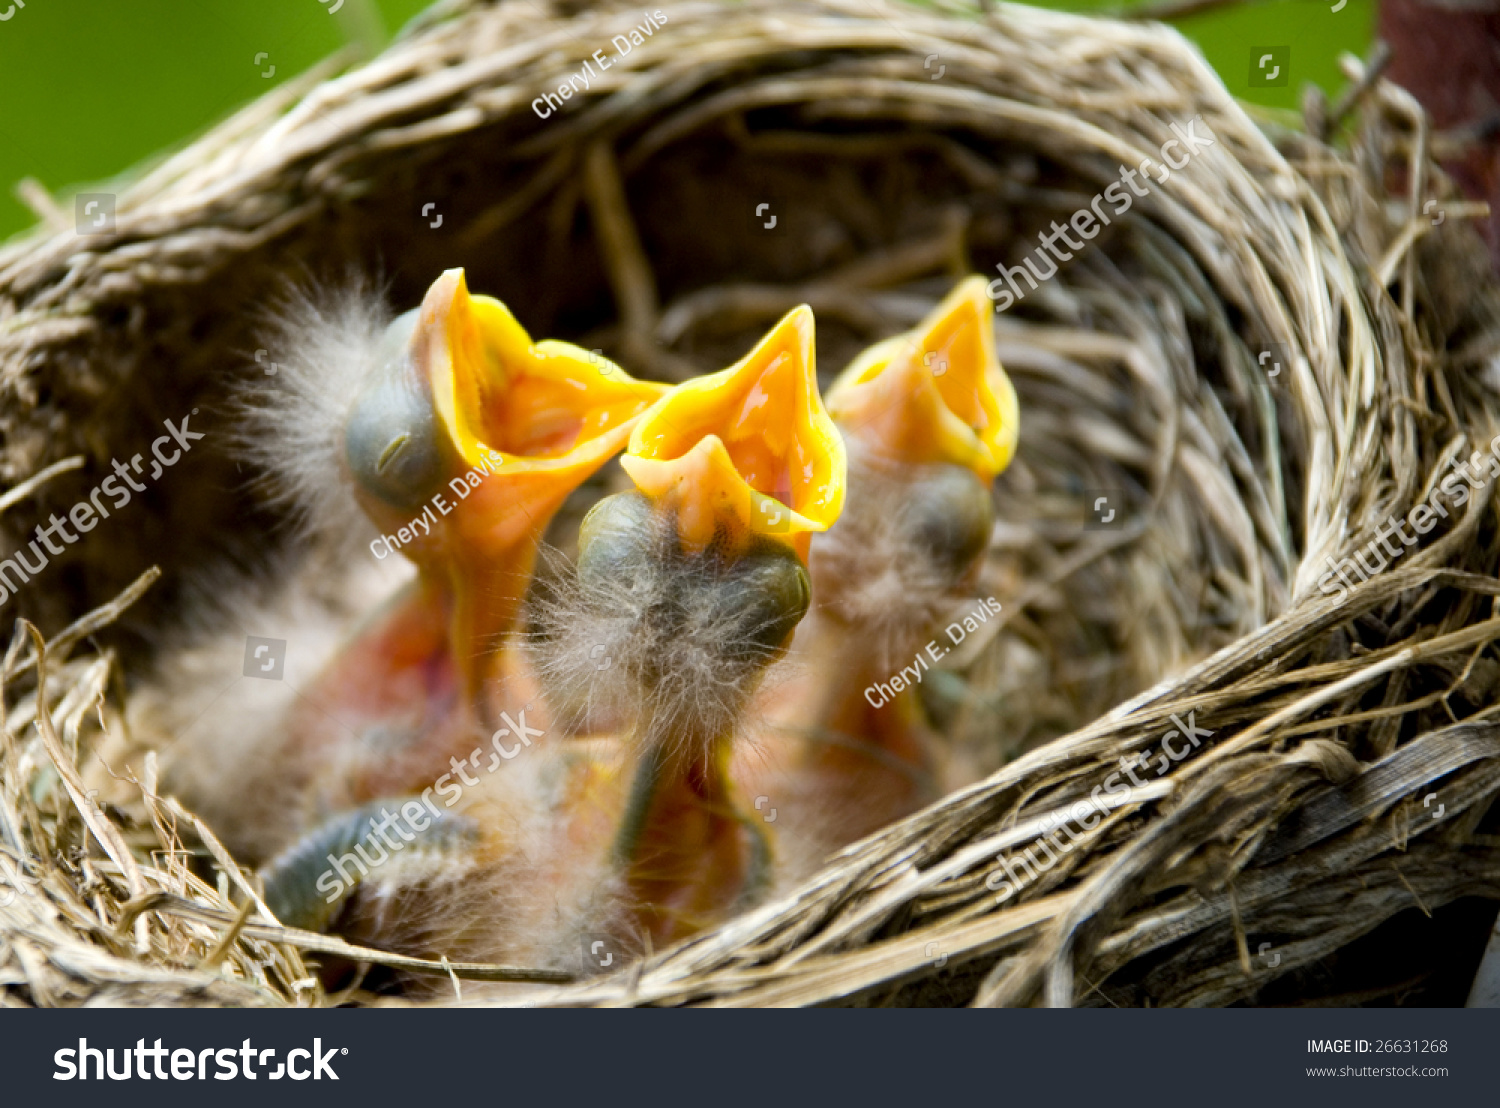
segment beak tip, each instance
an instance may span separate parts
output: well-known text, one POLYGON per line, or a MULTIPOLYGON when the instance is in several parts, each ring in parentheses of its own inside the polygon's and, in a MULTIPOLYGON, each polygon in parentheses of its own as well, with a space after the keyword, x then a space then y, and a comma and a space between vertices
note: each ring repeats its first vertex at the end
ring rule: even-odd
POLYGON ((460 267, 446 270, 430 285, 423 299, 421 317, 424 323, 430 324, 451 314, 457 308, 461 309, 467 302, 469 298, 464 269, 460 267))

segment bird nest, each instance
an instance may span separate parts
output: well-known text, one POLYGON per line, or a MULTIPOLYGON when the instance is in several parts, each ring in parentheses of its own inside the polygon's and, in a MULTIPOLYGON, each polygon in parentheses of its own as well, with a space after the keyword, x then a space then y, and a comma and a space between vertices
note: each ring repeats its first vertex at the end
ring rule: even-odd
POLYGON ((528 978, 510 968, 422 964, 279 927, 211 829, 157 787, 156 762, 127 726, 136 680, 203 566, 277 563, 275 516, 227 450, 226 380, 265 372, 255 313, 293 277, 383 272, 394 304, 416 304, 433 274, 461 264, 474 288, 502 297, 531 330, 602 349, 641 376, 675 380, 726 364, 789 307, 812 305, 825 380, 863 346, 914 325, 962 273, 1058 263, 1055 277, 996 282, 998 351, 1021 399, 1018 458, 996 484, 997 524, 978 590, 1003 608, 946 659, 922 693, 954 754, 945 798, 845 850, 796 892, 604 979, 537 985, 528 1003, 1220 1004, 1314 999, 1332 965, 1341 988, 1377 998, 1390 990, 1347 953, 1401 912, 1500 895, 1500 850, 1489 811, 1500 785, 1496 495, 1484 458, 1500 425, 1496 293, 1479 243, 1430 156, 1427 123, 1409 96, 1348 60, 1349 92, 1335 105, 1311 97, 1302 129, 1251 121, 1192 47, 1170 29, 1010 7, 917 9, 877 0, 675 0, 651 19, 632 6, 513 1, 440 4, 365 66, 343 60, 273 91, 178 154, 118 185, 112 225, 45 227, 0 251, 3 520, 11 550, 188 413, 206 437, 103 531, 67 547, 13 603, 51 638, 21 624, 5 658, 0 845, 0 974, 7 1003, 327 1004, 303 957, 334 954, 453 977, 528 978), (1135 170, 1128 210, 1081 230, 1123 170, 1135 170))

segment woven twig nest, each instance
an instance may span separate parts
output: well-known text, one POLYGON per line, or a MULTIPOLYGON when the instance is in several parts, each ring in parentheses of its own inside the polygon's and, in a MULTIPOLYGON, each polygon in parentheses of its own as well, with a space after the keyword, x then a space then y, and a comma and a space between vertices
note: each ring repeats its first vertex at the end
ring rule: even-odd
POLYGON ((1427 200, 1449 203, 1411 98, 1350 68, 1356 92, 1334 109, 1309 104, 1314 132, 1347 131, 1349 155, 1317 135, 1257 127, 1176 32, 1013 7, 941 14, 873 0, 677 2, 647 37, 638 8, 514 2, 439 5, 377 60, 338 77, 281 88, 120 191, 112 230, 45 229, 0 252, 1 466, 10 485, 76 454, 84 463, 5 503, 10 548, 189 412, 207 439, 105 531, 71 546, 11 601, 45 628, 60 627, 159 565, 162 582, 55 640, 39 664, 30 638, 11 651, 1 846, 27 889, 0 909, 0 974, 23 1002, 321 1003, 297 953, 339 944, 280 932, 228 907, 239 873, 221 852, 218 890, 193 873, 175 847, 220 848, 177 804, 159 799, 150 758, 122 794, 93 755, 131 750, 110 668, 145 661, 153 629, 180 615, 185 575, 221 561, 269 559, 277 518, 225 449, 224 387, 256 365, 256 313, 294 277, 383 272, 394 304, 414 304, 437 271, 460 265, 532 330, 600 347, 639 374, 670 379, 723 365, 791 305, 812 304, 825 376, 870 342, 909 327, 964 273, 1038 260, 1037 239, 1138 166, 1150 185, 1038 288, 1020 287, 996 328, 1024 418, 1018 459, 996 485, 999 520, 980 586, 1004 611, 969 637, 925 691, 967 787, 846 851, 797 893, 608 979, 542 990, 533 1002, 1220 1004, 1261 998, 1264 987, 1345 947, 1400 911, 1500 893, 1500 859, 1485 818, 1500 785, 1494 484, 1455 502, 1449 470, 1500 432, 1494 291, 1480 246, 1461 219, 1433 220, 1427 200), (1328 566, 1371 546, 1388 552, 1367 583, 1331 588, 1328 566), (1378 530, 1435 497, 1449 511, 1410 543, 1378 530), (116 653, 67 660, 74 645, 115 618, 116 653), (1189 151, 1167 149, 1192 123, 1212 141, 1189 151), (85 787, 97 776, 118 804, 99 809, 85 787))

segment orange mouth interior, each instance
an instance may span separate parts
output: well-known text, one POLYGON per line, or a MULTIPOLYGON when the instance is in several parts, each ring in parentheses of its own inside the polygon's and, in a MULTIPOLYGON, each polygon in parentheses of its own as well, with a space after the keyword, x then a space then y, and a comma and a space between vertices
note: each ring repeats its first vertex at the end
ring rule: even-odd
POLYGON ((534 343, 505 305, 493 298, 469 294, 462 270, 449 270, 436 281, 425 298, 414 344, 432 392, 435 408, 463 462, 478 466, 493 454, 500 454, 508 470, 560 469, 552 464, 564 459, 579 466, 599 465, 624 445, 632 420, 665 391, 666 386, 633 380, 611 361, 567 343, 551 340, 534 343))

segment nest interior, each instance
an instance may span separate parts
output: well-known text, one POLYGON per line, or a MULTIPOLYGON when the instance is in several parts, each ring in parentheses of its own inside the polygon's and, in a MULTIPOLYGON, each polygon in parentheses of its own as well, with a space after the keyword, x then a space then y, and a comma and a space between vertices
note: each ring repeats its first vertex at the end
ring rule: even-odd
POLYGON ((208 828, 156 792, 153 760, 142 755, 125 790, 95 755, 132 750, 121 705, 162 626, 180 615, 195 572, 217 563, 270 564, 290 540, 230 449, 229 384, 262 368, 256 328, 287 282, 375 272, 406 307, 441 269, 464 265, 472 288, 503 298, 530 331, 600 348, 638 375, 673 380, 726 365, 788 307, 813 306, 824 381, 865 345, 911 326, 964 273, 1021 265, 1047 234, 1136 166, 1150 184, 997 321, 1001 356, 1022 402, 1022 447, 996 488, 999 519, 979 589, 1004 607, 924 692, 965 784, 932 807, 845 851, 801 891, 607 981, 548 987, 535 1002, 1223 1004, 1305 994, 1319 971, 1393 916, 1500 892, 1490 806, 1500 788, 1494 490, 1487 482, 1361 584, 1329 596, 1327 566, 1368 546, 1500 431, 1494 359, 1497 298, 1479 240, 1459 218, 1434 225, 1421 206, 1452 195, 1429 159, 1427 125, 1409 96, 1349 63, 1351 94, 1333 106, 1310 100, 1303 130, 1252 121, 1175 31, 1016 8, 928 10, 866 0, 687 2, 662 10, 650 36, 639 8, 510 2, 439 4, 368 65, 318 72, 273 92, 180 153, 120 186, 114 229, 92 236, 49 227, 0 250, 0 467, 13 487, 74 455, 84 460, 0 501, 11 550, 189 411, 204 440, 105 528, 66 548, 11 604, 48 631, 87 615, 48 645, 21 633, 4 663, 10 697, 0 847, 11 857, 0 902, 0 966, 8 996, 39 1005, 100 998, 278 1004, 327 1002, 299 958, 339 943, 279 930, 208 828), (1163 768, 1003 897, 997 866, 1053 833, 1111 772, 1190 718, 1193 751, 1163 768), (589 85, 543 119, 535 105, 592 62, 589 85), (1163 149, 1194 122, 1208 141, 1170 170, 1163 149), (219 865, 217 888, 186 864, 183 842, 219 865), (91 634, 101 653, 68 657, 91 634))

